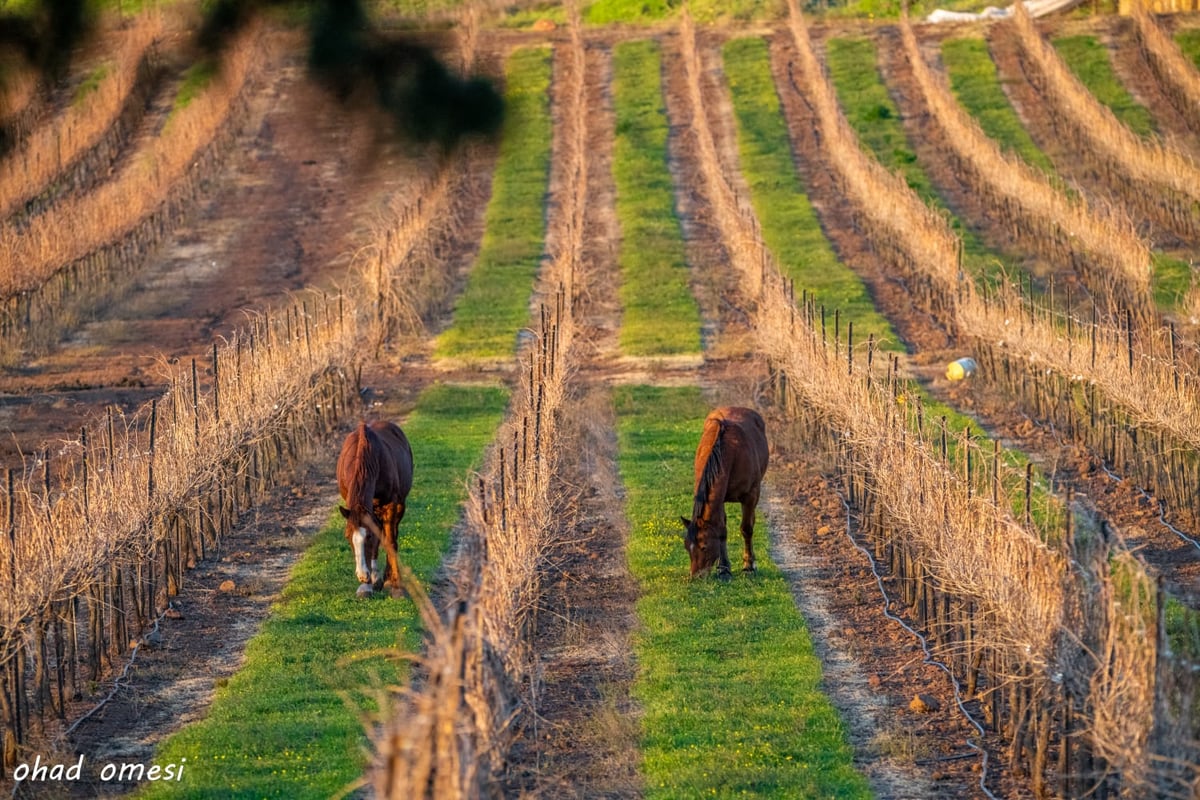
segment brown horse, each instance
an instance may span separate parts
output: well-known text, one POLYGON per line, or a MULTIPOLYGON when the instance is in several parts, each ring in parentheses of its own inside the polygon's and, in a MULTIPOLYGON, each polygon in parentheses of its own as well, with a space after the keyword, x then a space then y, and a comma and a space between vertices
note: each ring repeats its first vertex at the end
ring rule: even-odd
POLYGON ((346 522, 345 535, 353 550, 356 574, 360 584, 360 594, 370 594, 369 586, 379 590, 385 585, 392 587, 393 593, 400 591, 400 579, 396 548, 398 526, 405 513, 405 502, 412 485, 413 461, 410 445, 402 430, 391 422, 379 421, 368 424, 364 421, 345 438, 337 464, 338 489, 346 505, 338 508, 346 522), (382 542, 387 556, 386 580, 381 581, 377 573, 378 551, 382 542))
POLYGON ((763 418, 757 411, 741 407, 720 407, 707 416, 695 459, 695 489, 692 519, 680 517, 686 528, 684 542, 690 556, 692 578, 716 565, 718 578, 727 579, 732 574, 727 549, 726 502, 739 502, 742 507, 741 533, 744 539, 744 571, 755 571, 756 567, 752 544, 753 529, 762 480, 768 464, 768 445, 763 418))

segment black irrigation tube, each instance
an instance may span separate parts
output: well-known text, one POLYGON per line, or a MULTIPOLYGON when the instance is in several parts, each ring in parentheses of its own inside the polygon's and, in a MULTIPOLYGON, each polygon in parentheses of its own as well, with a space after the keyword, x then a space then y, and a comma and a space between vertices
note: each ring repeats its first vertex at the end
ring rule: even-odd
MULTIPOLYGON (((845 533, 852 546, 864 554, 868 560, 879 591, 884 601, 882 609, 884 616, 897 623, 919 641, 924 654, 923 663, 934 666, 943 671, 949 678, 954 688, 955 702, 965 718, 977 731, 981 739, 986 735, 984 729, 966 708, 962 695, 960 683, 948 666, 934 658, 929 648, 927 639, 902 619, 890 611, 892 600, 887 593, 876 560, 870 552, 856 541, 852 532, 852 515, 849 503, 839 491, 838 495, 846 512, 846 520, 845 533)), ((967 738, 966 745, 976 751, 981 756, 979 785, 982 792, 992 800, 999 800, 987 787, 989 757, 986 749, 967 738)))
MULTIPOLYGON (((1181 540, 1189 544, 1196 550, 1200 552, 1200 540, 1189 535, 1169 522, 1166 517, 1168 509, 1165 501, 1156 499, 1142 486, 1134 484, 1134 488, 1150 503, 1156 505, 1158 513, 1159 522, 1181 540)), ((1109 469, 1108 465, 1101 460, 1099 464, 1100 468, 1110 480, 1119 484, 1127 482, 1129 478, 1121 476, 1109 469)), ((1048 429, 1058 442, 1062 443, 1057 427, 1052 422, 1048 422, 1043 425, 1048 429)), ((1034 425, 1040 424, 1028 414, 1022 412, 1021 416, 1034 425)))

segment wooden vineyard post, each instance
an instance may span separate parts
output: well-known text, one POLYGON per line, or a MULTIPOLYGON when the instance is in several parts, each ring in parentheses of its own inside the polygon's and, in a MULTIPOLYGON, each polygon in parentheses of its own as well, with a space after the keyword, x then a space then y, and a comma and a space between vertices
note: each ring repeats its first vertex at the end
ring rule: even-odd
POLYGON ((153 398, 151 402, 149 438, 148 485, 148 499, 153 500, 155 488, 154 466, 156 442, 157 414, 157 398, 153 398))
POLYGON ((15 468, 10 467, 7 471, 6 491, 7 501, 7 534, 9 539, 10 551, 9 567, 12 590, 15 596, 16 590, 16 577, 17 573, 16 562, 15 485, 15 468))
POLYGON ((213 386, 212 393, 214 418, 216 422, 220 422, 219 370, 217 343, 214 341, 212 345, 212 364, 213 386))
POLYGON ((196 360, 192 357, 191 362, 191 393, 195 441, 199 445, 200 437, 199 406, 198 385, 198 373, 196 360))
POLYGON ((80 430, 82 479, 82 495, 84 522, 90 529, 89 496, 89 462, 87 429, 84 425, 80 430))
POLYGON ((853 321, 848 321, 848 328, 847 350, 848 370, 848 375, 853 375, 853 367, 854 363, 853 352, 853 321))
POLYGON ((1032 462, 1027 462, 1025 472, 1025 485, 1024 524, 1027 528, 1031 525, 1032 517, 1032 481, 1033 467, 1032 462))
POLYGON ((1132 310, 1127 308, 1126 311, 1126 339, 1128 359, 1128 371, 1132 375, 1134 367, 1133 319, 1132 310))

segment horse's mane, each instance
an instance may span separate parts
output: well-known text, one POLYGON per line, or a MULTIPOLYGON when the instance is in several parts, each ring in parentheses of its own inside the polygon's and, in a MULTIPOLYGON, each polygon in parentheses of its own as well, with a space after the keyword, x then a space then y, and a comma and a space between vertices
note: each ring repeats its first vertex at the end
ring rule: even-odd
POLYGON ((347 502, 353 505, 352 510, 361 511, 370 510, 373 504, 374 488, 379 476, 379 466, 370 446, 370 431, 364 421, 359 426, 354 456, 351 462, 347 485, 347 502))
POLYGON ((723 434, 726 426, 723 421, 718 420, 718 429, 695 492, 692 518, 693 522, 699 520, 706 505, 712 484, 722 470, 723 452, 723 434))

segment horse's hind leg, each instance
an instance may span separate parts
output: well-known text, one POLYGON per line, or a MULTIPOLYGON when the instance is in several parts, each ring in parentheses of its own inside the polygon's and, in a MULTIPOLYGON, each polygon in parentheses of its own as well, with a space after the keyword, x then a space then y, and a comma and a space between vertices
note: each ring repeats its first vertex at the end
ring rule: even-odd
POLYGON ((744 541, 743 571, 756 572, 756 565, 752 543, 755 515, 759 492, 755 492, 751 498, 742 502, 742 511, 741 530, 744 541))

